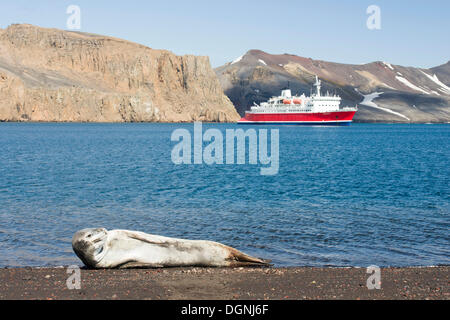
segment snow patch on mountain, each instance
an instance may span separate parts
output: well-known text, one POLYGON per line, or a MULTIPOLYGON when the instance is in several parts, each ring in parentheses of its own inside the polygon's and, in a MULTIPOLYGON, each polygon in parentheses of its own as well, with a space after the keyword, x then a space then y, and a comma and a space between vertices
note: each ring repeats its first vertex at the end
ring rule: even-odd
POLYGON ((258 59, 259 62, 267 66, 266 62, 264 60, 260 59, 258 59))
POLYGON ((433 76, 430 75, 421 70, 420 71, 425 75, 432 81, 439 86, 442 87, 443 90, 440 90, 448 94, 450 94, 450 87, 441 82, 435 74, 433 74, 433 76))
POLYGON ((233 64, 237 63, 243 59, 244 55, 241 56, 232 61, 231 64, 233 64))
POLYGON ((406 79, 402 77, 398 76, 396 76, 396 79, 412 89, 429 95, 430 93, 416 86, 406 79))
MULTIPOLYGON (((366 95, 362 95, 364 96, 364 100, 359 104, 371 107, 382 110, 389 113, 394 114, 407 120, 410 121, 410 119, 404 115, 390 109, 381 107, 374 103, 373 100, 379 97, 384 92, 376 92, 366 95)), ((357 89, 354 90, 358 91, 357 89)))
POLYGON ((387 63, 388 62, 383 62, 383 64, 389 68, 389 69, 394 70, 394 69, 391 64, 387 63))

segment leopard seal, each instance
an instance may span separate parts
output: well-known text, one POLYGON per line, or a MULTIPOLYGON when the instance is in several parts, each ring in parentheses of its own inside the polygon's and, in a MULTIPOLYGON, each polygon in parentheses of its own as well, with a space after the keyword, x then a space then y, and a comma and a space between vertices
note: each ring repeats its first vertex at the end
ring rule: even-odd
POLYGON ((109 231, 104 228, 82 229, 74 234, 72 241, 72 246, 75 253, 88 268, 100 269, 119 268, 148 268, 193 266, 214 267, 269 266, 270 261, 252 257, 234 248, 213 241, 180 239, 148 234, 143 232, 124 230, 113 230, 109 231))

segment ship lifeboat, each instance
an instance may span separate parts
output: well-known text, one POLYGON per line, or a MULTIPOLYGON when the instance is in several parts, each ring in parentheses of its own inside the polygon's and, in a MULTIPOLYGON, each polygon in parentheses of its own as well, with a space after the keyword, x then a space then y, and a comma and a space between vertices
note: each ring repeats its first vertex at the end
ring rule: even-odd
POLYGON ((301 99, 295 99, 291 100, 287 99, 284 99, 283 102, 283 104, 287 105, 296 104, 300 104, 302 103, 301 99))

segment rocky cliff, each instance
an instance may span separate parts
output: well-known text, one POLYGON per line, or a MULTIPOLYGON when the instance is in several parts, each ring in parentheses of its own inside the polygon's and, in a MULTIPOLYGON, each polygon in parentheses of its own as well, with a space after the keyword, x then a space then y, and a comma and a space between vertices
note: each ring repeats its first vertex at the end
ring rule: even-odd
POLYGON ((238 120, 239 116, 230 100, 225 96, 218 80, 209 63, 209 58, 189 55, 177 56, 168 51, 152 49, 144 46, 115 38, 91 34, 42 28, 29 25, 13 25, 4 30, 0 29, 0 121, 72 121, 105 122, 155 121, 162 122, 213 121, 225 122, 238 120))
POLYGON ((257 50, 251 50, 244 55, 229 63, 215 70, 225 92, 234 104, 241 115, 255 103, 265 101, 272 96, 280 95, 281 89, 289 86, 294 93, 304 93, 309 95, 316 74, 322 79, 322 91, 339 94, 343 100, 342 104, 351 106, 358 105, 359 109, 354 120, 366 122, 450 122, 450 63, 431 69, 423 69, 394 65, 384 62, 375 62, 363 65, 342 64, 310 59, 288 54, 274 55, 257 50))

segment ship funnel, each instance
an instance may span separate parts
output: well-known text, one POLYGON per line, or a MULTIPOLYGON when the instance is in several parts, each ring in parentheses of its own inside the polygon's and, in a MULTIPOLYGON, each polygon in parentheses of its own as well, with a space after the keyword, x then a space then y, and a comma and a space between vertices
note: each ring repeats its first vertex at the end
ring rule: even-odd
POLYGON ((281 95, 282 98, 290 98, 292 97, 291 90, 289 89, 285 89, 287 90, 282 90, 281 95))

